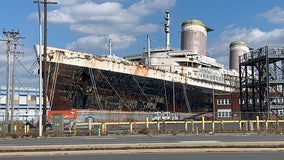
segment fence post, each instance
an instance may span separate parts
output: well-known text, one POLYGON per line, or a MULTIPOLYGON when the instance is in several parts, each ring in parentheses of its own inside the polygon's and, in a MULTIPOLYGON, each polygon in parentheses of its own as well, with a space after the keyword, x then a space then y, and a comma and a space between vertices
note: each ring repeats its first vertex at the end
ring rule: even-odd
POLYGON ((98 136, 101 137, 101 129, 102 125, 100 123, 98 130, 98 136))
POLYGON ((191 121, 191 125, 192 123, 191 127, 192 125, 191 130, 193 134, 195 132, 194 125, 194 121, 191 121))
POLYGON ((157 121, 157 130, 159 133, 160 129, 160 123, 161 122, 157 121))
POLYGON ((17 125, 14 125, 13 128, 13 132, 15 132, 16 134, 17 130, 17 125))
POLYGON ((187 121, 186 120, 184 125, 185 129, 186 134, 188 131, 187 121))
POLYGON ((91 118, 88 118, 88 128, 89 136, 91 136, 92 132, 92 122, 91 124, 92 120, 91 118))
POLYGON ((202 116, 202 133, 204 133, 205 129, 205 125, 204 116, 202 116))
POLYGON ((130 122, 130 132, 132 135, 133 131, 133 122, 130 122))
POLYGON ((259 121, 259 116, 256 116, 256 122, 257 132, 261 131, 260 130, 259 121))
POLYGON ((103 122, 102 125, 102 134, 105 135, 106 135, 106 131, 107 133, 106 128, 106 123, 103 122))
POLYGON ((76 136, 77 132, 76 122, 73 126, 73 135, 76 136))
POLYGON ((225 132, 224 131, 224 122, 225 121, 221 120, 221 133, 225 132))
POLYGON ((147 116, 146 119, 146 128, 149 129, 149 120, 147 116))
POLYGON ((266 118, 265 123, 265 129, 267 133, 268 131, 268 120, 266 118))
POLYGON ((239 120, 239 130, 241 133, 242 129, 242 122, 243 121, 239 120))
POLYGON ((212 121, 212 131, 214 134, 215 130, 215 123, 213 119, 212 121))

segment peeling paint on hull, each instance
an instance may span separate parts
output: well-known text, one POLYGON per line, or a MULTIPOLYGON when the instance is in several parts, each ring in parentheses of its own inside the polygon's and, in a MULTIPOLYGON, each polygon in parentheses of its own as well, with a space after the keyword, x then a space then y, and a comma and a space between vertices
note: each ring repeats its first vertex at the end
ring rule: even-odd
POLYGON ((167 110, 181 112, 212 110, 212 90, 204 88, 178 83, 156 79, 133 75, 95 69, 88 70, 89 68, 75 66, 62 64, 51 63, 49 67, 51 71, 49 76, 48 95, 52 109, 56 110, 75 109, 119 110, 130 111, 152 111, 161 110, 165 111, 167 110), (58 72, 56 82, 54 78, 54 70, 58 64, 58 72), (95 87, 92 82, 90 72, 93 72, 94 77, 95 87), (186 105, 185 97, 189 100, 189 106, 186 105), (173 103, 175 100, 175 108, 173 108, 173 103), (174 91, 175 95, 173 98, 173 92, 174 91), (55 85, 55 88, 50 87, 55 85))

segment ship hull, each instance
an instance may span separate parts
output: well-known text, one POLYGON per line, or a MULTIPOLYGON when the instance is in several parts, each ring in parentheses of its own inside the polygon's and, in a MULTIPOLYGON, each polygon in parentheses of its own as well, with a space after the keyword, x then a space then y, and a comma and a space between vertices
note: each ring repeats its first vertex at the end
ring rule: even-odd
MULTIPOLYGON (((159 111, 182 112, 209 112, 213 110, 213 95, 215 91, 219 93, 231 91, 232 86, 221 80, 227 78, 223 77, 214 81, 211 81, 203 77, 199 69, 195 68, 189 71, 179 66, 174 66, 168 65, 169 70, 165 70, 151 66, 146 66, 136 61, 132 61, 117 57, 113 55, 101 56, 96 56, 91 54, 51 47, 47 47, 46 67, 43 71, 43 75, 47 75, 47 80, 46 85, 49 105, 52 110, 85 109, 102 110, 135 111, 159 111)), ((41 54, 39 46, 35 46, 36 52, 41 54)), ((204 68, 205 71, 208 72, 208 68, 204 68)), ((205 77, 215 77, 206 75, 205 77)))
POLYGON ((50 105, 52 110, 81 109, 109 110, 132 111, 162 111, 183 112, 212 111, 212 89, 171 81, 169 81, 131 74, 127 74, 118 72, 114 72, 110 70, 101 70, 96 68, 92 68, 66 64, 53 62, 48 62, 48 96, 50 105))

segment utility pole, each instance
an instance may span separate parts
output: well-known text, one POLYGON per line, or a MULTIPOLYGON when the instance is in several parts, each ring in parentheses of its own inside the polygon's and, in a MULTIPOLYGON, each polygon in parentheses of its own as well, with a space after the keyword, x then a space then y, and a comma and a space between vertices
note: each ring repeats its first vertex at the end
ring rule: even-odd
POLYGON ((15 91, 15 78, 16 74, 15 76, 16 70, 16 54, 18 53, 17 50, 18 41, 19 39, 23 39, 23 37, 19 37, 18 34, 19 36, 19 31, 17 31, 17 34, 14 38, 13 36, 14 44, 14 53, 13 58, 12 79, 12 89, 11 104, 11 123, 15 122, 14 121, 14 107, 15 91))
POLYGON ((5 124, 7 124, 8 126, 9 120, 9 108, 10 104, 9 106, 10 89, 10 78, 9 80, 10 76, 10 42, 11 44, 10 39, 10 35, 8 31, 7 33, 4 29, 3 33, 7 38, 7 51, 6 49, 7 55, 6 72, 6 100, 5 117, 5 124))
MULTIPOLYGON (((12 43, 16 44, 15 43, 16 40, 17 42, 19 33, 18 31, 11 30, 13 31, 5 31, 4 29, 3 34, 8 38, 5 40, 7 43, 7 51, 6 49, 7 55, 6 73, 6 100, 5 117, 5 124, 9 125, 9 114, 10 102, 14 103, 13 102, 14 99, 10 99, 10 59, 11 45, 11 41, 13 41, 12 43)), ((12 115, 14 113, 11 113, 11 117, 12 115)))
POLYGON ((43 70, 42 76, 43 74, 43 112, 42 116, 43 130, 44 134, 46 131, 46 120, 47 102, 47 70, 46 72, 47 66, 47 4, 57 4, 57 2, 47 2, 47 0, 43 0, 45 1, 34 1, 34 3, 43 3, 44 5, 44 46, 43 61, 42 72, 43 70))
POLYGON ((42 96, 43 98, 42 93, 42 77, 43 79, 42 72, 42 20, 40 4, 40 0, 37 0, 38 11, 39 25, 39 47, 38 51, 39 63, 39 116, 38 114, 39 118, 39 137, 42 137, 42 133, 43 129, 42 130, 43 125, 41 124, 43 124, 42 119, 42 96))

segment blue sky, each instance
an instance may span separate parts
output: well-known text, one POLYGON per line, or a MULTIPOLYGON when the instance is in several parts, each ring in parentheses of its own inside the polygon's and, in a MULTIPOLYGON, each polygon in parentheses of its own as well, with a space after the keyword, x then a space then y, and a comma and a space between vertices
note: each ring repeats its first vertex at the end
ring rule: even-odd
MULTIPOLYGON (((115 0, 111 1, 103 0, 54 0, 51 2, 58 2, 58 5, 48 5, 48 45, 61 48, 68 48, 81 51, 88 52, 98 55, 106 54, 108 51, 107 44, 110 37, 113 42, 113 53, 118 56, 123 56, 140 53, 143 49, 147 47, 146 39, 146 35, 149 34, 151 38, 151 47, 155 48, 164 47, 165 43, 164 24, 165 11, 170 11, 170 21, 171 47, 175 49, 180 49, 180 34, 182 22, 188 19, 199 19, 208 27, 215 30, 207 34, 207 51, 209 56, 228 67, 229 46, 231 42, 238 40, 245 41, 251 48, 257 48, 268 45, 283 45, 284 39, 284 1, 280 0, 169 0, 115 0)), ((21 36, 26 38, 20 41, 23 45, 18 47, 18 51, 25 53, 18 55, 19 61, 17 65, 17 78, 16 85, 25 87, 36 86, 38 78, 36 74, 36 67, 32 67, 36 57, 33 49, 33 45, 38 43, 39 37, 39 33, 37 7, 33 0, 2 0, 0 8, 0 29, 5 29, 8 31, 19 29, 21 36)), ((4 42, 0 42, 0 71, 1 75, 5 75, 6 59, 6 46, 4 42)), ((5 76, 1 76, 0 81, 0 86, 5 85, 5 76)), ((0 39, 6 39, 1 30, 0 39)), ((43 6, 41 8, 43 12, 43 6)))

